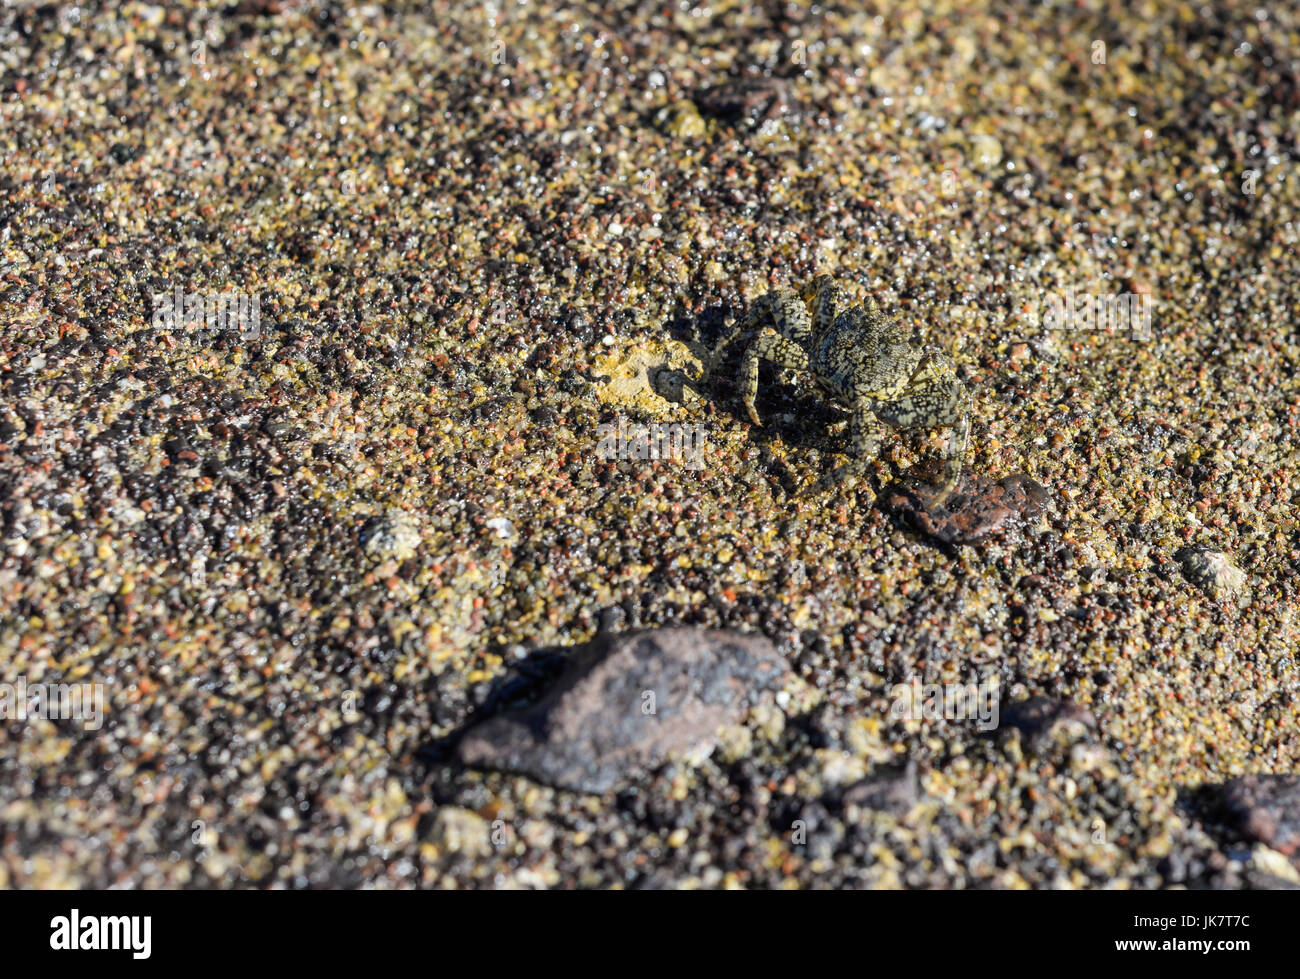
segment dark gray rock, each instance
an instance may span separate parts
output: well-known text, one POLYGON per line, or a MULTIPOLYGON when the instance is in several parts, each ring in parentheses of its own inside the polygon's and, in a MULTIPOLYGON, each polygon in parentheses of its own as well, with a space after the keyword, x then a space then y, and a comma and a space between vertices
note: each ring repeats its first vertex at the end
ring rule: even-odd
POLYGON ((1097 721, 1089 710, 1069 700, 1057 700, 1045 697, 1034 697, 1007 706, 1001 713, 1000 727, 1018 729, 1027 742, 1036 750, 1046 746, 1063 734, 1081 735, 1097 729, 1097 721))
POLYGON ((596 793, 606 792, 627 776, 676 754, 703 756, 712 750, 718 727, 740 721, 751 706, 771 700, 789 670, 775 647, 761 635, 689 628, 671 628, 601 636, 575 651, 572 664, 545 696, 533 706, 494 717, 468 730, 457 749, 459 759, 467 766, 519 772, 554 786, 596 793))
POLYGON ((900 817, 910 811, 919 799, 919 786, 915 761, 909 761, 905 766, 882 769, 855 783, 844 791, 841 801, 846 813, 851 809, 881 811, 900 817))
POLYGON ((734 123, 743 123, 751 128, 757 128, 765 122, 787 114, 797 115, 800 107, 794 98, 789 81, 768 77, 739 77, 694 93, 694 102, 702 114, 713 116, 734 123))

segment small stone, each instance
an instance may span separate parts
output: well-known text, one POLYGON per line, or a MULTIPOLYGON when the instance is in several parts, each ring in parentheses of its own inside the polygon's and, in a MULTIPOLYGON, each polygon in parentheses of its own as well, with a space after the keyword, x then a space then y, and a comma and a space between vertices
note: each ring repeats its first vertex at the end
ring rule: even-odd
POLYGON ((360 536, 367 554, 403 561, 414 555, 420 543, 420 533, 416 518, 406 511, 394 510, 379 516, 372 517, 363 525, 360 536))
POLYGON ((133 161, 141 155, 142 151, 140 146, 118 142, 112 145, 109 152, 116 163, 121 164, 125 164, 133 161))
POLYGON ((724 727, 719 731, 716 744, 717 757, 725 763, 731 764, 739 761, 749 754, 753 746, 753 735, 750 729, 741 725, 730 725, 724 727))
MULTIPOLYGON (((750 721, 758 732, 769 742, 776 742, 782 735, 785 725, 785 715, 776 702, 757 705, 751 712, 750 721)), ((782 695, 778 694, 777 700, 782 700, 782 695)))
POLYGON ((655 125, 665 134, 681 139, 693 139, 701 137, 707 133, 707 127, 694 102, 688 99, 683 99, 660 110, 655 117, 655 125))
POLYGON ((1297 870, 1295 865, 1279 852, 1263 845, 1257 844, 1252 851, 1252 862, 1254 867, 1274 878, 1284 881, 1292 885, 1300 885, 1300 874, 1297 870))
POLYGON ((504 517, 496 517, 486 521, 485 526, 495 534, 499 539, 507 539, 515 535, 515 530, 514 526, 510 520, 504 517))
POLYGON ((1009 352, 1009 356, 1012 361, 1022 361, 1029 357, 1031 352, 1028 344, 1023 342, 1012 345, 1009 352))
POLYGON ((1003 149, 997 138, 989 134, 977 134, 969 140, 967 154, 970 164, 978 169, 988 170, 997 166, 1003 158, 1003 149))
POLYGON ((890 485, 881 494, 882 506, 921 532, 946 543, 969 544, 1005 527, 1009 522, 1037 515, 1042 509, 1048 497, 1046 489, 1026 475, 1017 474, 992 483, 965 475, 943 506, 932 509, 927 504, 933 493, 933 487, 921 485, 916 479, 908 478, 890 485))
POLYGON ((850 809, 879 811, 898 816, 905 815, 917 802, 920 796, 916 765, 910 759, 905 766, 881 769, 851 786, 841 795, 846 814, 850 809))
POLYGON ((707 757, 716 744, 720 728, 741 722, 752 707, 771 702, 778 687, 790 674, 776 648, 762 635, 689 628, 671 628, 600 636, 573 651, 572 664, 543 699, 533 706, 494 717, 468 730, 458 746, 458 757, 464 765, 518 772, 555 786, 594 793, 603 793, 625 779, 672 756, 707 757))
POLYGON ((1000 726, 1018 730, 1035 750, 1040 749, 1061 736, 1077 741, 1089 731, 1095 731, 1098 727, 1096 719, 1090 711, 1069 700, 1034 697, 1008 706, 1002 711, 1000 726))
POLYGON ((1231 815, 1238 830, 1249 839, 1263 843, 1270 848, 1293 858, 1300 854, 1300 774, 1261 775, 1257 774, 1233 778, 1224 785, 1223 797, 1226 810, 1231 815))
POLYGON ((431 839, 443 853, 456 853, 472 857, 482 857, 491 852, 490 827, 486 820, 469 810, 459 807, 449 806, 439 810, 431 829, 431 839))
POLYGON ((1059 360, 1060 354, 1051 335, 1047 333, 1030 338, 1029 343, 1034 353, 1043 361, 1053 363, 1059 360))
POLYGON ((785 80, 766 77, 741 77, 698 91, 694 102, 702 113, 734 123, 742 122, 755 129, 765 121, 793 112, 796 108, 789 84, 785 80))
POLYGON ((1179 563, 1186 578, 1213 599, 1230 596, 1240 591, 1246 582, 1246 574, 1232 564, 1227 554, 1221 551, 1206 548, 1186 547, 1176 552, 1174 556, 1179 563))

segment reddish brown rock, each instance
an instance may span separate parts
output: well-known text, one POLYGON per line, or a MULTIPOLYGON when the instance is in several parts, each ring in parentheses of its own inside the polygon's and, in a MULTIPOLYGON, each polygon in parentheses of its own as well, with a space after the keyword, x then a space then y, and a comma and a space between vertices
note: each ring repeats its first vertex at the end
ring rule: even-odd
POLYGON ((899 481, 886 488, 881 495, 881 503, 884 508, 928 536, 952 544, 972 543, 1015 522, 1035 515, 1041 511, 1048 498, 1046 489, 1025 474, 1018 474, 993 482, 964 475, 956 488, 944 505, 933 509, 928 506, 934 488, 914 480, 899 481))

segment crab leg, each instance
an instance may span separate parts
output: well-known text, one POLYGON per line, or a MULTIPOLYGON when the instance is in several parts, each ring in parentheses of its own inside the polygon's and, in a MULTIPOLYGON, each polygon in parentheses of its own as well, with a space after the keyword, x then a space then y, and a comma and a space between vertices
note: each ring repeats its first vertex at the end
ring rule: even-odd
POLYGON ((784 337, 794 339, 808 334, 810 330, 809 319, 807 310, 796 294, 788 290, 776 290, 758 299, 744 316, 727 330, 714 349, 705 370, 705 378, 712 375, 727 348, 743 333, 770 316, 777 331, 784 337))
POLYGON ((849 462, 822 476, 807 495, 816 495, 864 474, 870 462, 878 454, 881 427, 876 417, 874 404, 870 398, 862 397, 855 400, 851 410, 850 433, 851 445, 849 462))
POLYGON ((761 358, 772 361, 783 367, 801 370, 807 369, 809 360, 807 351, 769 327, 764 329, 747 349, 741 363, 740 385, 742 393, 742 401, 754 425, 762 426, 755 408, 755 399, 757 392, 759 362, 761 358))

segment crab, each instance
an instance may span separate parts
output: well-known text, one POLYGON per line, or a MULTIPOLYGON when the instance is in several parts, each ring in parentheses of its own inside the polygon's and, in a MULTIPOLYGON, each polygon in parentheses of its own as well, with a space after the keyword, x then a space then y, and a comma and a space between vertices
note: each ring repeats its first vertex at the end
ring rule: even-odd
POLYGON ((851 461, 821 478, 811 491, 815 494, 862 475, 878 450, 882 422, 897 428, 949 427, 953 430, 946 449, 942 480, 928 504, 932 510, 945 504, 958 482, 969 439, 969 394, 945 360, 913 344, 899 323, 886 318, 871 298, 863 305, 849 305, 849 292, 831 277, 825 275, 814 278, 802 291, 776 290, 760 298, 740 321, 732 324, 715 348, 705 368, 705 379, 713 375, 725 350, 744 332, 759 328, 742 357, 740 373, 741 399, 753 424, 762 425, 755 407, 760 359, 813 374, 823 393, 850 410, 851 461))

